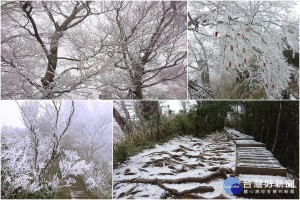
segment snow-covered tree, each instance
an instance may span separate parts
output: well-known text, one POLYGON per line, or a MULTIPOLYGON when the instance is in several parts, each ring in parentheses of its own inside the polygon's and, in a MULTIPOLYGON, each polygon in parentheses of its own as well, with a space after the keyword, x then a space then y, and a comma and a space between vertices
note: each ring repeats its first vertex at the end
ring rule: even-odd
POLYGON ((291 74, 298 78, 298 71, 291 66, 284 55, 284 50, 291 50, 293 57, 299 50, 299 42, 298 38, 299 32, 298 17, 295 13, 295 2, 263 1, 254 1, 232 2, 220 1, 218 2, 202 1, 200 2, 190 2, 188 15, 189 43, 189 92, 191 98, 282 98, 282 91, 288 90, 291 74))
POLYGON ((111 130, 111 119, 106 118, 108 119, 104 120, 102 119, 93 127, 85 125, 87 124, 82 123, 78 123, 76 127, 74 127, 74 132, 71 137, 74 142, 73 144, 74 148, 78 148, 81 152, 86 161, 101 160, 102 153, 101 152, 110 150, 111 146, 111 140, 110 135, 112 131, 111 130))
MULTIPOLYGON (((111 32, 115 45, 115 51, 120 52, 118 58, 114 64, 116 68, 116 74, 126 74, 120 81, 111 83, 111 87, 115 88, 115 93, 118 94, 122 91, 126 91, 126 98, 141 99, 146 95, 151 97, 155 92, 152 86, 173 80, 177 82, 181 82, 184 91, 185 80, 181 78, 185 75, 186 41, 186 2, 116 2, 111 5, 114 11, 109 18, 113 31, 111 32)), ((184 98, 182 95, 177 97, 184 98)))
POLYGON ((74 1, 56 2, 23 1, 19 2, 1 2, 1 24, 2 28, 1 43, 2 87, 2 99, 42 99, 67 98, 94 99, 99 98, 103 99, 120 98, 185 98, 185 92, 173 92, 172 90, 180 91, 186 88, 185 74, 186 42, 186 3, 178 2, 91 2, 74 1))
POLYGON ((33 166, 32 161, 28 159, 32 151, 30 147, 31 140, 27 133, 27 132, 17 129, 5 127, 2 127, 1 142, 2 143, 1 150, 1 194, 2 198, 11 198, 23 191, 27 191, 29 193, 35 192, 41 188, 38 183, 31 175, 33 166))
MULTIPOLYGON (((108 170, 99 166, 111 165, 111 158, 104 161, 99 158, 111 151, 111 129, 108 128, 111 123, 111 114, 106 117, 110 120, 102 121, 95 129, 95 134, 89 134, 92 123, 88 124, 86 119, 82 118, 76 108, 76 103, 72 101, 53 101, 49 102, 29 101, 21 102, 17 101, 20 110, 21 118, 25 128, 14 128, 2 127, 2 134, 2 183, 1 192, 3 197, 8 198, 20 198, 20 195, 32 194, 43 189, 49 190, 49 194, 54 194, 58 187, 64 186, 68 187, 76 183, 76 177, 81 177, 89 189, 91 180, 99 181, 100 178, 104 183, 97 187, 98 194, 103 193, 108 194, 110 190, 108 187, 110 186, 108 170), (80 125, 88 130, 84 131, 83 128, 80 132, 81 136, 74 134, 74 128, 80 125), (88 153, 89 159, 81 156, 79 149, 84 151, 90 147, 88 153), (73 143, 69 144, 67 138, 77 137, 81 137, 81 141, 77 140, 72 140, 73 143), (88 137, 90 142, 83 143, 82 146, 78 145, 82 141, 88 141, 88 137), (78 148, 67 148, 70 146, 77 146, 81 146, 78 148), (97 133, 104 132, 98 137, 97 133), (100 150, 103 146, 107 147, 100 150), (82 125, 83 121, 87 123, 82 125), (109 141, 102 141, 104 139, 109 141)), ((95 109, 95 106, 90 109, 95 109)))
POLYGON ((5 91, 3 96, 10 95, 6 92, 23 90, 22 94, 18 94, 17 98, 52 98, 71 90, 83 83, 82 78, 87 78, 91 76, 91 72, 87 75, 75 80, 69 78, 71 70, 79 70, 84 65, 77 66, 78 59, 64 57, 62 52, 67 51, 66 45, 62 45, 62 43, 69 43, 66 36, 70 30, 84 21, 92 12, 90 6, 91 2, 37 2, 25 1, 23 2, 13 2, 3 3, 2 8, 3 12, 2 17, 2 25, 5 29, 2 39, 2 53, 1 60, 5 70, 10 74, 17 74, 15 81, 10 77, 3 76, 7 82, 14 82, 13 86, 3 84, 5 91), (73 62, 64 63, 64 59, 73 62), (61 67, 61 65, 67 65, 67 67, 61 67))
POLYGON ((52 101, 52 105, 47 103, 43 107, 39 101, 26 101, 23 105, 19 105, 20 107, 23 122, 27 129, 30 136, 30 142, 33 152, 34 166, 34 175, 36 180, 40 181, 51 165, 56 159, 60 158, 62 152, 61 149, 62 144, 62 140, 67 133, 70 126, 75 111, 74 102, 71 103, 71 106, 69 111, 62 107, 64 105, 60 102, 52 101))
POLYGON ((111 168, 112 148, 112 125, 111 121, 112 117, 111 102, 103 105, 91 101, 88 103, 84 102, 77 102, 77 117, 75 117, 76 123, 72 127, 65 143, 78 153, 80 157, 89 163, 91 170, 87 171, 86 172, 83 178, 86 190, 101 198, 108 198, 111 196, 112 174, 111 168))
POLYGON ((91 170, 90 169, 91 165, 87 165, 85 160, 81 160, 81 158, 79 157, 77 152, 69 150, 65 150, 64 152, 65 156, 59 161, 59 167, 61 171, 62 180, 63 179, 65 179, 66 185, 67 187, 72 185, 72 184, 76 183, 76 180, 72 177, 69 176, 73 176, 82 175, 91 170))
POLYGON ((87 174, 86 183, 87 190, 92 192, 96 195, 100 197, 104 197, 106 198, 111 196, 112 180, 112 168, 111 164, 106 163, 98 164, 100 163, 93 165, 93 170, 91 171, 87 174))

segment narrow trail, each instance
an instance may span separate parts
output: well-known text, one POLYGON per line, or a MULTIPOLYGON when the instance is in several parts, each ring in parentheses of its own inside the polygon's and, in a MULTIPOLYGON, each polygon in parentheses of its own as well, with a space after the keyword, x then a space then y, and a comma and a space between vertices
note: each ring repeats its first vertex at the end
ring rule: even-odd
POLYGON ((117 169, 114 170, 114 198, 180 198, 230 198, 221 194, 219 185, 222 184, 227 177, 235 171, 235 144, 223 133, 215 133, 204 139, 200 139, 191 137, 178 137, 169 141, 163 145, 158 145, 154 148, 150 149, 131 157, 129 161, 125 163, 117 169))
POLYGON ((74 185, 70 187, 70 191, 72 199, 85 199, 89 198, 84 194, 83 188, 82 190, 81 186, 79 186, 75 184, 76 185, 74 185))
POLYGON ((57 199, 89 199, 81 185, 77 182, 73 185, 69 186, 71 187, 67 187, 66 188, 65 183, 61 182, 60 183, 58 187, 58 190, 55 197, 57 199))
POLYGON ((230 198, 240 198, 226 193, 223 188, 224 180, 230 177, 237 177, 242 183, 246 180, 263 179, 279 179, 283 181, 287 180, 287 175, 286 171, 266 148, 264 144, 255 141, 253 137, 229 129, 220 133, 214 133, 209 135, 203 139, 196 138, 189 136, 181 137, 177 137, 162 145, 158 145, 154 148, 143 151, 143 152, 133 156, 126 162, 114 170, 114 190, 113 194, 114 198, 132 199, 135 198, 159 199, 170 198, 194 198, 198 199, 209 198, 219 198, 223 199, 230 198))

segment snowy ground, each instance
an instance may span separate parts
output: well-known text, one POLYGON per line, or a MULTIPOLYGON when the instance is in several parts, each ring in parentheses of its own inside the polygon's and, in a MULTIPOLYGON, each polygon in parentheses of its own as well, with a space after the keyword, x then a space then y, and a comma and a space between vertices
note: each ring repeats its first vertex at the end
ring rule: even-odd
POLYGON ((235 198, 224 191, 223 187, 224 179, 235 170, 236 157, 236 150, 233 141, 229 140, 225 133, 214 133, 204 139, 200 139, 186 136, 173 139, 163 145, 158 145, 154 148, 145 151, 132 157, 118 168, 114 170, 114 198, 124 198, 128 199, 137 198, 157 199, 162 198, 212 198, 216 197, 223 198, 235 198))
POLYGON ((254 137, 252 136, 247 135, 233 129, 227 128, 224 129, 230 134, 230 135, 233 139, 237 139, 242 138, 253 139, 254 141, 254 137))

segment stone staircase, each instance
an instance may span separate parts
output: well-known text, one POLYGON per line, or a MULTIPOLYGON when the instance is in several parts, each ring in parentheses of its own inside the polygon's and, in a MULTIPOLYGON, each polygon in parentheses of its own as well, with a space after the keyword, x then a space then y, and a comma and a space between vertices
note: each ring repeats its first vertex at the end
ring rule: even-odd
POLYGON ((255 141, 253 137, 248 135, 243 134, 236 131, 231 131, 233 132, 228 131, 232 139, 236 145, 236 168, 235 175, 242 174, 246 174, 267 175, 282 176, 286 177, 287 173, 286 168, 282 167, 277 159, 273 155, 270 151, 267 150, 265 144, 255 141))
POLYGON ((243 147, 237 147, 236 154, 236 174, 250 174, 269 175, 282 176, 286 176, 286 168, 282 167, 277 159, 275 159, 270 151, 266 150, 266 148, 264 147, 260 147, 254 146, 256 145, 255 143, 252 148, 249 144, 247 147, 241 146, 243 147))

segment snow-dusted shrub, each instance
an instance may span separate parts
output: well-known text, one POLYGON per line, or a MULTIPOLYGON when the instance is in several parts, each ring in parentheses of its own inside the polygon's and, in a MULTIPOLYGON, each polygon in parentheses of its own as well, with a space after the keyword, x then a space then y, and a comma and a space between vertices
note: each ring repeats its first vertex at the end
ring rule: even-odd
POLYGON ((88 175, 87 173, 85 180, 86 186, 86 190, 92 192, 95 196, 103 198, 110 198, 111 196, 111 184, 112 180, 111 173, 111 166, 109 165, 103 164, 102 166, 98 164, 94 164, 93 170, 90 171, 88 175))
POLYGON ((62 178, 63 179, 65 179, 66 185, 68 187, 77 182, 76 181, 73 177, 70 176, 74 176, 75 177, 79 175, 83 175, 90 170, 91 166, 91 164, 86 164, 86 161, 83 160, 79 157, 77 152, 70 150, 64 150, 64 156, 59 162, 59 167, 61 172, 62 178))
POLYGON ((24 126, 24 129, 2 127, 2 154, 1 161, 2 165, 1 188, 1 193, 3 198, 52 198, 57 188, 59 183, 64 182, 69 186, 75 183, 71 176, 83 175, 86 171, 90 170, 89 165, 78 156, 77 152, 62 149, 62 140, 67 133, 68 135, 68 129, 71 123, 74 112, 74 103, 73 101, 70 108, 66 108, 68 103, 55 102, 47 103, 42 103, 35 101, 30 101, 19 105, 24 126), (56 160, 59 161, 59 165, 61 172, 60 180, 55 172, 50 180, 45 178, 56 160))
POLYGON ((56 175, 51 182, 49 181, 37 182, 39 181, 34 180, 33 176, 28 175, 30 174, 28 171, 28 174, 16 173, 13 174, 13 170, 9 170, 12 168, 8 168, 7 165, 3 164, 1 174, 2 174, 1 181, 1 197, 4 198, 53 198, 53 196, 58 186, 58 179, 56 175))

